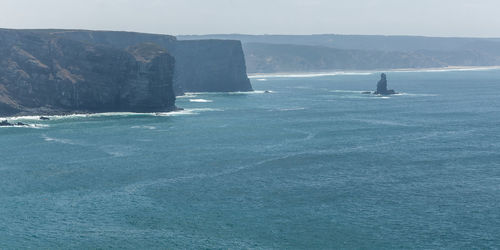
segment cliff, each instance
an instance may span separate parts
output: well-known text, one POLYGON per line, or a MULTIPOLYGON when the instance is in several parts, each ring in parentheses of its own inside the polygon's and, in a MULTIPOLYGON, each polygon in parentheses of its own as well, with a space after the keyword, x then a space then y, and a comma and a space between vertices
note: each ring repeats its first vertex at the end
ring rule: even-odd
POLYGON ((406 36, 322 35, 239 35, 218 35, 180 36, 179 39, 234 39, 241 40, 246 57, 247 72, 256 73, 289 72, 309 72, 347 70, 371 70, 413 68, 426 68, 456 66, 495 66, 500 65, 500 39, 490 38, 453 38, 406 36))
POLYGON ((251 83, 247 77, 245 59, 241 42, 232 40, 213 40, 179 41, 174 36, 128 32, 102 31, 68 30, 37 30, 36 32, 48 33, 57 36, 88 43, 107 46, 122 49, 142 43, 153 43, 167 50, 175 57, 176 61, 174 84, 174 89, 176 93, 180 95, 184 92, 213 92, 252 91, 251 83))
POLYGON ((254 73, 293 72, 305 72, 343 70, 365 70, 382 69, 405 68, 442 67, 447 65, 443 62, 435 59, 432 56, 413 52, 377 51, 345 50, 316 46, 265 44, 250 43, 245 45, 245 50, 249 72, 254 73))
POLYGON ((178 41, 175 54, 177 61, 176 82, 178 82, 181 91, 198 92, 222 92, 245 91, 251 91, 252 87, 247 76, 245 60, 242 48, 241 42, 230 40, 197 40, 195 41, 178 41))
POLYGON ((489 66, 500 65, 500 57, 492 53, 481 52, 476 50, 442 51, 431 51, 427 50, 413 51, 351 50, 330 48, 331 47, 297 45, 283 44, 271 44, 249 43, 244 45, 244 50, 247 58, 248 72, 255 73, 294 72, 310 72, 344 70, 371 70, 390 69, 413 68, 428 68, 454 66, 489 66))
POLYGON ((141 44, 127 51, 122 49, 94 45, 60 37, 49 33, 14 30, 0 30, 0 116, 36 114, 56 114, 72 112, 90 112, 123 111, 142 112, 169 111, 175 109, 175 98, 173 90, 174 58, 163 49, 151 44, 141 44))

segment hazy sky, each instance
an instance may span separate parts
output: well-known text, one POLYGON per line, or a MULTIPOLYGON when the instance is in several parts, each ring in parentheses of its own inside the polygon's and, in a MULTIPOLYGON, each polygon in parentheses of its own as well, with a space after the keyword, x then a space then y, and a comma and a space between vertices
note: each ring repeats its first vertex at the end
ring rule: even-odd
POLYGON ((0 28, 67 28, 135 31, 178 35, 183 34, 244 33, 251 34, 322 34, 326 33, 345 34, 364 34, 456 36, 500 37, 500 0, 282 0, 0 0, 0 28))

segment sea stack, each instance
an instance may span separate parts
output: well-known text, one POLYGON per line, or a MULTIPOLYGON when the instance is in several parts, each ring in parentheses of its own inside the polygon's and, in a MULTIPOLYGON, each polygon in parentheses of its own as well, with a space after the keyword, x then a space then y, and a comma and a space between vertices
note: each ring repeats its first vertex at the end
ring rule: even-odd
POLYGON ((379 95, 390 95, 395 94, 397 93, 393 90, 388 90, 387 87, 387 78, 385 73, 383 73, 381 74, 381 78, 379 81, 377 85, 377 91, 373 93, 379 95))

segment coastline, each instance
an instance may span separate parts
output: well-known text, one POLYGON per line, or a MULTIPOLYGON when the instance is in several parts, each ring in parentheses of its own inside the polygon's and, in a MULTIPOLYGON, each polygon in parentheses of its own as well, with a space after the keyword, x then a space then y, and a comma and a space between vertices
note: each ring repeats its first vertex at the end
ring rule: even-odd
POLYGON ((388 69, 360 70, 345 70, 323 71, 299 72, 286 72, 264 73, 249 73, 248 76, 250 79, 269 78, 286 78, 284 77, 295 78, 320 77, 324 76, 347 75, 369 75, 381 72, 430 72, 463 71, 477 71, 496 70, 500 70, 500 66, 447 66, 449 67, 419 68, 410 68, 388 69))
POLYGON ((9 121, 11 120, 15 121, 20 120, 40 120, 41 117, 46 117, 51 119, 55 118, 76 117, 100 116, 107 115, 129 115, 136 114, 134 115, 155 114, 162 114, 182 111, 185 109, 177 107, 158 111, 146 111, 142 112, 124 111, 109 111, 95 112, 76 110, 78 111, 56 110, 40 110, 40 112, 34 111, 24 111, 8 116, 0 116, 0 122, 5 120, 9 121))

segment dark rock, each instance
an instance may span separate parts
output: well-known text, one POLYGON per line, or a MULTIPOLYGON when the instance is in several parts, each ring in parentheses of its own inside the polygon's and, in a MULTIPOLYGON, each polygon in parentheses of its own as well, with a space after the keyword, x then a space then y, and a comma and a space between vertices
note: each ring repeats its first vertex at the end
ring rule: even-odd
POLYGON ((127 50, 89 44, 64 38, 49 33, 20 30, 0 30, 0 116, 19 114, 42 114, 46 115, 89 112, 127 111, 134 112, 164 112, 176 109, 175 104, 175 96, 173 90, 174 58, 164 49, 152 44, 140 44, 127 50))
POLYGON ((176 60, 177 66, 175 82, 177 92, 225 92, 252 91, 252 87, 250 81, 247 77, 245 59, 240 41, 224 40, 194 40, 190 41, 178 41, 176 49, 174 53, 176 60))
POLYGON ((362 94, 372 94, 372 92, 370 91, 366 91, 362 92, 362 94))
POLYGON ((0 127, 5 127, 20 126, 28 126, 30 125, 20 122, 18 122, 14 124, 11 123, 6 120, 4 120, 0 122, 0 127))
POLYGON ((14 126, 14 125, 10 123, 6 120, 4 120, 0 122, 0 126, 5 126, 3 127, 8 126, 14 126))
POLYGON ((390 95, 395 94, 397 93, 393 90, 388 90, 387 87, 387 83, 386 74, 384 73, 381 74, 381 80, 378 82, 377 87, 377 91, 373 93, 377 95, 390 95))
POLYGON ((50 118, 42 116, 41 115, 40 120, 50 120, 50 118))
POLYGON ((128 32, 102 31, 70 30, 38 30, 37 32, 47 33, 83 42, 122 49, 126 49, 142 43, 153 43, 169 51, 175 58, 176 62, 174 84, 174 90, 177 95, 181 95, 185 92, 222 92, 245 91, 252 91, 252 87, 250 81, 247 76, 245 58, 241 42, 236 40, 177 40, 174 36, 128 32))

